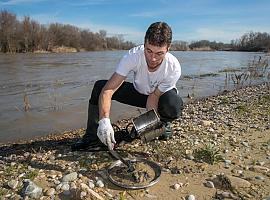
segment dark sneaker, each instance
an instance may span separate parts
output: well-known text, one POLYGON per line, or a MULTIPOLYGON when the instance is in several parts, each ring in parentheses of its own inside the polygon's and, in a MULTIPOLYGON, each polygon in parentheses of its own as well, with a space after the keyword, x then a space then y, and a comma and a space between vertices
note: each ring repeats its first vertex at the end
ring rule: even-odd
POLYGON ((131 134, 129 133, 125 130, 119 130, 121 131, 116 131, 114 136, 117 144, 118 144, 123 141, 127 142, 131 142, 136 138, 132 138, 131 134))
POLYGON ((90 148, 101 147, 105 147, 107 146, 103 144, 99 139, 95 140, 87 140, 83 138, 81 139, 77 142, 71 145, 71 150, 74 151, 81 151, 86 150, 90 148))
POLYGON ((163 126, 165 127, 165 131, 164 132, 159 138, 159 140, 168 140, 172 138, 173 133, 172 128, 172 124, 170 122, 166 122, 163 126))

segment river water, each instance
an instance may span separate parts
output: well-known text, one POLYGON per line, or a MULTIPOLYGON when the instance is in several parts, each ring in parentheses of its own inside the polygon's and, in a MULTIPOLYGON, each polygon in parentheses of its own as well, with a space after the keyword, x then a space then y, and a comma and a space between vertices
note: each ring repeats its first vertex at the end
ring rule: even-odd
MULTIPOLYGON (((99 52, 86 52, 63 54, 0 54, 0 144, 4 143, 33 138, 37 136, 44 136, 50 133, 59 133, 65 130, 70 130, 85 127, 87 118, 87 110, 88 102, 94 82, 100 79, 108 79, 113 72, 118 62, 125 53, 125 51, 103 51, 99 52), (30 106, 26 112, 25 109, 27 103, 30 106)), ((225 69, 240 69, 240 72, 230 72, 233 73, 242 73, 250 63, 254 62, 254 59, 267 58, 265 54, 261 53, 233 52, 193 52, 189 51, 183 52, 170 52, 179 59, 182 67, 182 76, 177 85, 182 98, 187 101, 187 96, 202 97, 214 95, 223 90, 233 88, 232 79, 230 84, 225 83, 229 74, 221 71, 225 69)), ((138 108, 132 107, 113 102, 111 115, 112 121, 116 121, 126 117, 131 117, 139 114, 138 108)), ((267 78, 260 81, 269 81, 267 78)), ((127 80, 132 80, 129 76, 127 80)))

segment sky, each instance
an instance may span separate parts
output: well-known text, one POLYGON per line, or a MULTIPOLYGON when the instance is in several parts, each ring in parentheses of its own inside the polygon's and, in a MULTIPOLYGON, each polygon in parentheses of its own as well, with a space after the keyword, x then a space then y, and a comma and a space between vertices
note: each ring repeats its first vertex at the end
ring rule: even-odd
POLYGON ((6 10, 16 15, 18 20, 22 20, 24 16, 28 16, 42 24, 59 23, 66 24, 70 24, 83 29, 88 29, 94 32, 101 30, 107 30, 107 36, 123 35, 124 39, 142 45, 145 32, 151 23, 159 21, 167 22, 171 26, 173 33, 173 40, 180 40, 189 42, 201 40, 207 40, 228 43, 232 40, 240 38, 244 34, 251 31, 256 32, 266 32, 270 33, 270 0, 0 0, 0 10, 6 10))

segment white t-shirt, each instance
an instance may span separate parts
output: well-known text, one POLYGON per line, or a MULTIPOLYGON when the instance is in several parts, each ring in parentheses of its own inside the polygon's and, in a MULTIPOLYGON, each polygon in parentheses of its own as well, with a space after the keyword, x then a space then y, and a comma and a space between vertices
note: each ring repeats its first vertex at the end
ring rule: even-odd
POLYGON ((144 53, 144 45, 140 45, 131 49, 121 60, 116 69, 116 73, 126 77, 130 72, 134 72, 133 84, 135 88, 139 93, 148 95, 153 92, 157 88, 163 93, 177 87, 176 86, 176 83, 180 77, 181 73, 181 67, 179 62, 176 57, 171 54, 167 52, 163 61, 157 70, 153 72, 149 72, 144 53))

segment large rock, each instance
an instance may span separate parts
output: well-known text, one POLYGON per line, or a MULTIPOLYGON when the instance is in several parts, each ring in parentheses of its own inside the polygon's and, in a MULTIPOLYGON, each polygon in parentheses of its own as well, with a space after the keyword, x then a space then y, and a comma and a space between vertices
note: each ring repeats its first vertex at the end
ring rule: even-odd
POLYGON ((64 176, 63 175, 62 182, 68 182, 75 181, 76 180, 78 176, 77 172, 73 172, 69 174, 68 174, 64 176))
POLYGON ((223 175, 218 175, 214 178, 209 180, 213 182, 215 187, 217 188, 229 190, 228 189, 236 188, 234 189, 241 188, 246 188, 251 186, 251 183, 244 179, 228 175, 227 175, 221 174, 223 175))
POLYGON ((241 178, 236 177, 228 175, 227 176, 231 183, 231 186, 234 188, 247 188, 251 186, 251 183, 248 181, 241 178))
POLYGON ((42 188, 38 186, 33 182, 30 180, 26 179, 25 181, 24 179, 24 186, 22 192, 23 196, 27 196, 34 199, 39 199, 42 193, 42 188))

